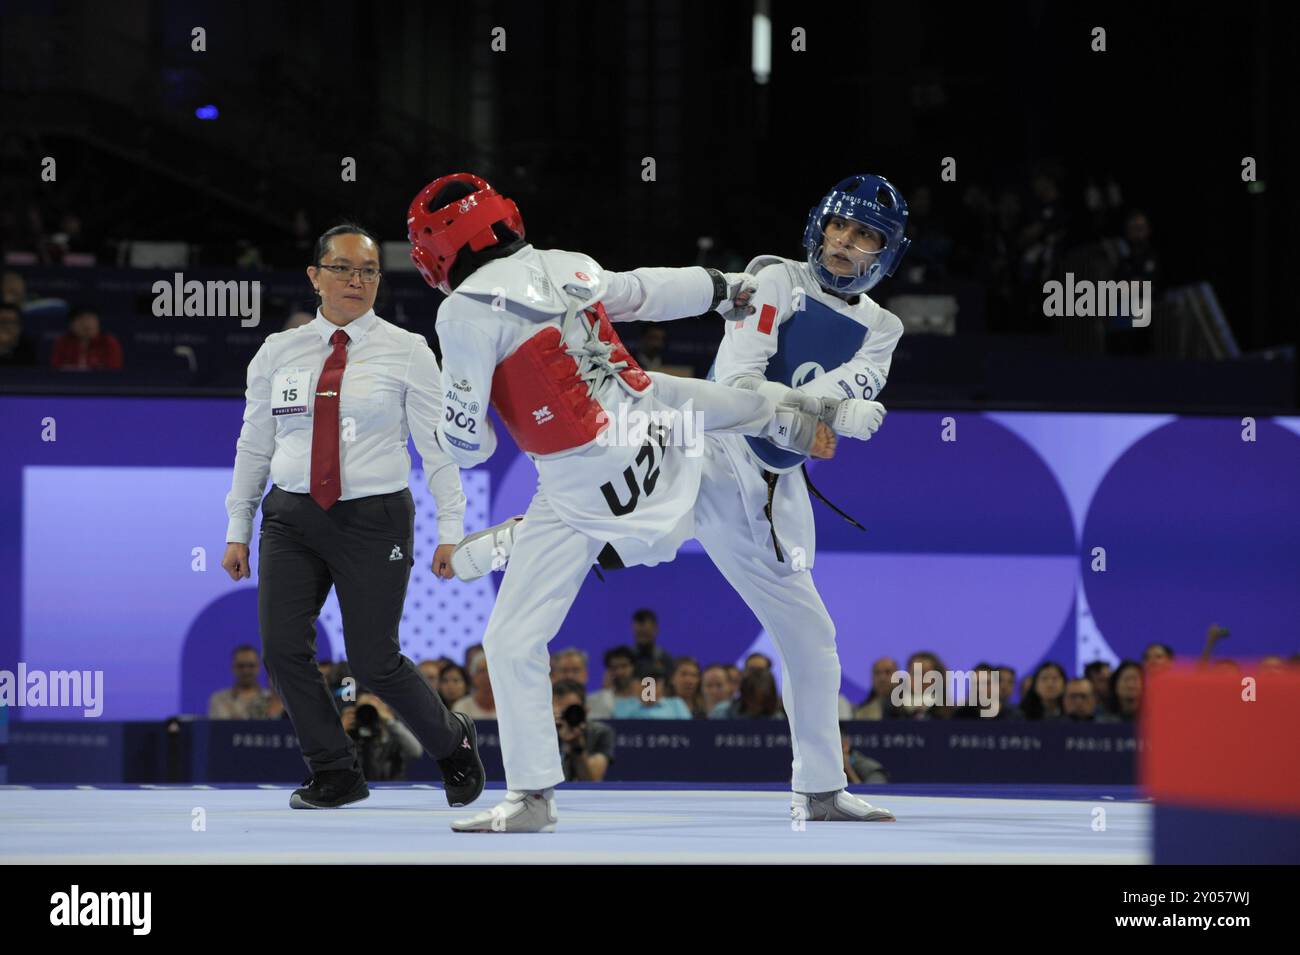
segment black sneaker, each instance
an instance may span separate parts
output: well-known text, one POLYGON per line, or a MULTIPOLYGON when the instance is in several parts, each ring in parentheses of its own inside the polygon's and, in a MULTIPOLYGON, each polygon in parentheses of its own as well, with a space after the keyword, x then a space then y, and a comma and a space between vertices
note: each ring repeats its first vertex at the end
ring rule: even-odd
POLYGON ((461 713, 452 713, 464 726, 466 735, 453 753, 437 762, 443 777, 445 794, 449 805, 453 807, 465 806, 475 801, 483 792, 485 785, 485 771, 479 755, 475 725, 471 718, 461 713))
POLYGON ((362 773, 349 770, 317 772, 291 795, 290 806, 295 809, 327 809, 336 808, 368 798, 370 792, 362 773))

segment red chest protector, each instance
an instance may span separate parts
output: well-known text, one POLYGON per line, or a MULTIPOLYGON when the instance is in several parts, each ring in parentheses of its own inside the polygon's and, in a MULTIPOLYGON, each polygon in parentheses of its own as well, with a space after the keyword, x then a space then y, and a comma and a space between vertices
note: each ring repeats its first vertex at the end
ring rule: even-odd
MULTIPOLYGON (((565 350, 561 329, 548 325, 538 331, 497 366, 492 383, 492 403, 519 448, 528 453, 543 455, 569 450, 589 443, 608 425, 608 418, 598 401, 587 395, 589 385, 578 376, 578 363, 565 350)), ((628 366, 617 373, 633 393, 644 393, 652 381, 631 356, 614 330, 601 304, 597 303, 583 311, 583 321, 596 321, 599 340, 613 346, 610 362, 627 362, 628 366)))

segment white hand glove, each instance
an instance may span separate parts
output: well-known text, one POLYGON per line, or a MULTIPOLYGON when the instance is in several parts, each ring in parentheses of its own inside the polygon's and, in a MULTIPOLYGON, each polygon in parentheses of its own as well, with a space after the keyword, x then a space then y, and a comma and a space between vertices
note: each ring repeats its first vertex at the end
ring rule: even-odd
POLYGON ((725 319, 733 320, 743 318, 747 315, 754 313, 755 309, 750 303, 757 290, 757 278, 747 273, 722 273, 727 285, 727 296, 718 304, 715 310, 725 319))
POLYGON ((884 406, 879 402, 862 399, 846 399, 839 402, 831 427, 839 435, 857 438, 861 440, 867 440, 878 430, 887 412, 884 406))

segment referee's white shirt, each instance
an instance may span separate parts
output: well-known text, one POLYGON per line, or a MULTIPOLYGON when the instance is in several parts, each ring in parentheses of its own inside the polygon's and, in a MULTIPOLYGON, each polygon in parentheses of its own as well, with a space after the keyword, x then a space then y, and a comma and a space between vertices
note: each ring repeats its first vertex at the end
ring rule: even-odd
MULTIPOLYGON (((440 448, 434 435, 443 412, 440 366, 424 338, 381 319, 372 310, 343 327, 351 339, 340 391, 340 459, 342 500, 389 493, 408 487, 411 461, 406 442, 411 435, 423 460, 425 478, 436 503, 439 544, 458 543, 463 538, 466 503, 457 466, 440 448)), ((250 543, 253 518, 269 477, 273 484, 288 492, 309 492, 314 398, 324 363, 332 350, 329 339, 339 328, 318 313, 307 325, 269 335, 247 368, 246 406, 237 448, 232 486, 225 502, 229 519, 226 542, 250 543), (278 374, 306 368, 314 372, 303 411, 273 413, 272 385, 278 374)))

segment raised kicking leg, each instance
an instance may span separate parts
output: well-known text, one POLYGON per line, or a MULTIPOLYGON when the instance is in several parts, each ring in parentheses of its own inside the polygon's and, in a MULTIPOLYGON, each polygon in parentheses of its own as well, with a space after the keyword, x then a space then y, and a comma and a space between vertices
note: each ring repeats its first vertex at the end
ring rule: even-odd
MULTIPOLYGON (((833 431, 809 412, 811 407, 821 407, 818 400, 806 405, 781 404, 765 393, 720 385, 714 382, 650 372, 658 401, 676 411, 698 415, 698 429, 689 425, 686 434, 702 442, 707 433, 744 435, 767 438, 780 446, 823 457, 833 452, 836 438, 833 431)), ((505 566, 511 556, 521 517, 515 517, 465 537, 453 553, 452 568, 460 580, 470 582, 505 566)), ((798 394, 788 389, 782 390, 793 395, 798 394)))

